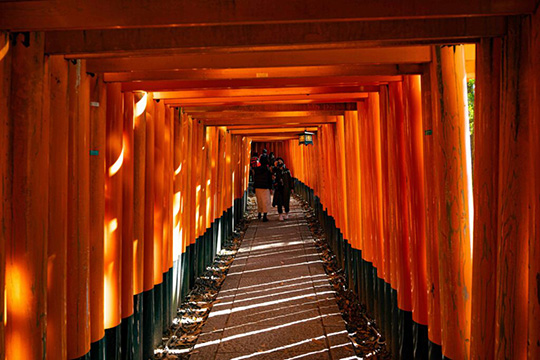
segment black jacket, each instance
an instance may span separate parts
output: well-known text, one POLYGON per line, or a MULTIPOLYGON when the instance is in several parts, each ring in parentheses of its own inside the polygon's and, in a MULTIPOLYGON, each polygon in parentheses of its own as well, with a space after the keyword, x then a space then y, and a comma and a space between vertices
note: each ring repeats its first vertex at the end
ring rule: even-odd
POLYGON ((280 168, 276 167, 274 171, 275 179, 275 189, 273 201, 273 206, 280 205, 284 205, 289 204, 291 193, 293 186, 293 180, 290 172, 286 167, 280 168))
POLYGON ((267 166, 260 166, 255 168, 254 169, 254 176, 253 174, 254 188, 257 189, 271 189, 272 187, 272 176, 270 171, 267 166))

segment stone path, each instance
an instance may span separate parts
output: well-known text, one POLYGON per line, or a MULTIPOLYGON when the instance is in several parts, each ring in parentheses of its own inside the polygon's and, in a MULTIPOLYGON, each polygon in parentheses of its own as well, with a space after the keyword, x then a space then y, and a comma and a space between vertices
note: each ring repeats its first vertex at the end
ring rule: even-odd
POLYGON ((191 356, 195 360, 220 359, 355 359, 353 346, 349 339, 331 288, 300 206, 292 199, 290 219, 279 223, 276 213, 270 216, 270 221, 266 223, 252 219, 241 246, 191 356))

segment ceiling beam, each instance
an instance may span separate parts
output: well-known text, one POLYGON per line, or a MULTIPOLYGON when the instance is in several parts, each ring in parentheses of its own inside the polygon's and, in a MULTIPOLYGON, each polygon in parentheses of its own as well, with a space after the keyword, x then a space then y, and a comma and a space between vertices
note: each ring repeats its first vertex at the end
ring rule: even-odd
POLYGON ((166 104, 173 106, 187 107, 192 106, 211 106, 232 105, 236 106, 247 105, 255 105, 293 103, 301 104, 314 103, 330 103, 335 102, 339 103, 348 102, 358 102, 368 97, 368 94, 364 92, 358 93, 344 93, 322 94, 305 94, 265 96, 256 95, 239 97, 233 97, 227 96, 211 98, 206 97, 200 98, 164 100, 166 104))
POLYGON ((321 124, 332 123, 336 121, 336 117, 332 116, 314 116, 312 117, 287 117, 268 119, 270 118, 262 118, 240 119, 233 118, 227 119, 226 118, 220 119, 212 119, 200 121, 207 126, 218 126, 241 125, 255 125, 278 126, 284 124, 294 124, 302 126, 321 124))
POLYGON ((377 92, 380 90, 380 86, 338 86, 316 87, 285 87, 275 88, 221 89, 197 90, 185 90, 158 92, 153 93, 153 99, 176 99, 180 100, 202 98, 231 97, 268 96, 291 95, 304 95, 308 96, 325 94, 346 93, 354 93, 377 92))
POLYGON ((194 118, 202 120, 212 119, 229 118, 241 119, 260 118, 295 117, 325 116, 335 116, 344 115, 344 111, 279 111, 271 112, 267 111, 255 112, 233 112, 229 111, 223 112, 215 112, 193 113, 186 111, 185 112, 194 118))
POLYGON ((246 51, 288 49, 303 49, 316 46, 352 47, 374 44, 381 45, 387 42, 405 41, 410 42, 430 42, 437 43, 443 40, 459 39, 461 41, 486 37, 502 36, 506 34, 506 19, 500 15, 491 17, 472 17, 433 19, 403 19, 360 21, 318 22, 274 24, 255 24, 220 26, 166 27, 159 28, 53 31, 46 33, 45 52, 49 54, 61 54, 78 58, 132 54, 149 54, 167 51, 191 52, 196 51, 246 51))
POLYGON ((119 0, 95 0, 91 1, 57 0, 41 0, 37 1, 16 1, 0 2, 0 29, 16 31, 43 30, 122 28, 137 27, 215 25, 265 23, 283 23, 313 21, 394 19, 413 18, 431 18, 485 15, 531 14, 535 9, 536 0, 457 0, 449 1, 417 0, 396 0, 392 1, 370 0, 357 1, 343 0, 299 0, 295 1, 285 0, 262 1, 244 0, 227 1, 217 0, 196 1, 190 0, 162 0, 158 2, 149 0, 130 2, 119 0))
POLYGON ((318 127, 299 127, 283 128, 261 129, 230 129, 228 126, 229 133, 236 135, 256 135, 279 134, 297 134, 301 132, 306 131, 314 132, 318 130, 318 127))
MULTIPOLYGON (((272 130, 276 129, 276 126, 268 125, 267 123, 263 125, 231 125, 227 126, 227 130, 272 130)), ((278 129, 285 129, 298 128, 303 130, 307 128, 308 129, 313 129, 309 131, 314 131, 318 130, 320 125, 314 124, 315 125, 304 124, 300 127, 294 124, 280 124, 278 129)))
POLYGON ((271 67, 333 65, 386 64, 417 64, 431 62, 431 52, 429 46, 406 46, 400 47, 309 50, 274 51, 254 52, 224 53, 190 54, 179 54, 155 56, 149 56, 118 58, 87 59, 87 72, 100 73, 130 71, 191 69, 234 68, 271 67))
POLYGON ((122 91, 162 91, 186 89, 234 88, 259 87, 309 86, 319 86, 354 85, 358 86, 363 85, 375 85, 402 80, 402 76, 343 76, 339 77, 315 77, 293 78, 265 78, 243 79, 194 80, 185 80, 128 82, 122 83, 122 91))
POLYGON ((207 107, 184 107, 183 111, 192 114, 196 113, 217 112, 235 112, 239 111, 246 112, 264 112, 287 111, 348 111, 357 110, 357 103, 353 102, 354 103, 331 103, 309 104, 283 104, 261 105, 230 106, 223 106, 215 107, 211 106, 207 107))
POLYGON ((308 66, 274 67, 253 67, 233 69, 224 68, 214 69, 186 69, 164 70, 143 70, 137 71, 127 70, 105 73, 103 78, 107 82, 153 81, 188 80, 215 80, 238 79, 274 78, 321 77, 344 76, 373 76, 377 75, 386 76, 390 76, 414 74, 423 74, 423 69, 422 65, 416 64, 371 64, 367 65, 330 65, 308 66))

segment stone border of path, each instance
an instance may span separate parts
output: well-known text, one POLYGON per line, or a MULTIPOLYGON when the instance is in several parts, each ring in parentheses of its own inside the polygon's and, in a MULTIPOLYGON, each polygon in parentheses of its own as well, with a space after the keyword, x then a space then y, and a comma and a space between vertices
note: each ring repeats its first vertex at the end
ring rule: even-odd
POLYGON ((375 320, 369 317, 364 306, 360 304, 355 293, 347 288, 347 281, 342 270, 337 263, 336 258, 331 249, 329 248, 324 231, 318 221, 313 210, 305 200, 296 194, 295 197, 302 205, 304 215, 309 224, 320 257, 323 262, 323 266, 333 288, 337 302, 347 329, 349 337, 355 346, 355 352, 360 358, 367 359, 373 358, 380 359, 391 359, 391 355, 387 349, 384 338, 378 329, 375 320))

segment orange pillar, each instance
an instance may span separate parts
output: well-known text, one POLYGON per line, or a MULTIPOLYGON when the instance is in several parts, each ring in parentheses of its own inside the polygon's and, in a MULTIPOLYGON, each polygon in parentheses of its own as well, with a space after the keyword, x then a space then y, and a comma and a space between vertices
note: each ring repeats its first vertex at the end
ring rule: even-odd
POLYGON ((155 195, 154 206, 154 285, 158 285, 162 283, 163 279, 162 263, 163 257, 163 215, 164 195, 163 191, 164 187, 164 155, 165 151, 164 144, 164 102, 155 102, 155 143, 154 158, 155 174, 154 193, 155 195))
POLYGON ((70 359, 82 356, 90 350, 90 316, 89 312, 90 252, 90 233, 89 212, 90 208, 89 161, 89 121, 90 85, 84 61, 69 62, 68 91, 69 95, 69 144, 68 159, 69 163, 68 174, 68 224, 67 265, 69 272, 67 279, 67 355, 70 359))
POLYGON ((43 342, 46 337, 47 249, 46 251, 48 226, 49 116, 43 113, 44 78, 46 73, 46 65, 44 57, 44 33, 16 33, 11 49, 12 55, 10 113, 7 127, 10 134, 12 169, 9 164, 7 169, 12 182, 12 213, 3 216, 11 216, 12 236, 6 238, 5 300, 7 304, 7 316, 3 319, 5 323, 5 355, 7 359, 43 359, 45 355, 45 346, 43 342))
POLYGON ((474 217, 473 264, 471 338, 471 359, 493 359, 495 355, 495 321, 496 285, 497 251, 498 211, 499 147, 499 111, 501 56, 501 39, 482 39, 477 46, 476 58, 475 113, 474 135, 475 140, 474 181, 474 200, 475 206, 474 217))
POLYGON ((144 246, 145 198, 146 139, 146 113, 147 93, 138 92, 134 94, 134 101, 135 105, 134 112, 134 151, 133 155, 134 177, 133 187, 134 191, 133 200, 133 292, 135 296, 143 292, 143 279, 144 259, 143 250, 144 246))
POLYGON ((68 196, 68 224, 67 265, 69 272, 67 279, 67 355, 69 359, 80 357, 90 351, 90 315, 88 310, 89 306, 90 258, 90 224, 89 220, 90 208, 90 184, 89 139, 90 125, 89 121, 90 113, 90 85, 84 61, 69 62, 69 77, 68 81, 69 105, 68 196))
MULTIPOLYGON (((529 359, 536 359, 540 358, 540 244, 538 240, 540 237, 540 170, 538 166, 530 166, 533 170, 532 179, 535 179, 533 185, 533 200, 534 216, 531 220, 532 227, 531 229, 532 233, 529 237, 529 307, 528 315, 529 317, 528 356, 529 359)), ((540 13, 538 9, 532 17, 532 31, 531 40, 532 48, 530 52, 532 55, 531 63, 533 67, 532 72, 536 74, 540 73, 540 43, 537 41, 540 37, 540 13)), ((538 121, 531 122, 531 164, 538 164, 540 157, 540 125, 538 121)), ((533 119, 538 119, 540 115, 540 80, 537 75, 531 87, 531 115, 533 119)))
POLYGON ((413 319, 417 324, 428 325, 427 304, 427 286, 425 221, 424 188, 423 136, 422 123, 421 78, 417 74, 413 76, 405 76, 403 81, 405 113, 405 133, 406 137, 405 162, 407 166, 407 188, 409 207, 408 205, 409 247, 409 261, 412 289, 412 305, 413 319))
POLYGON ((424 136, 423 148, 424 150, 424 192, 426 244, 426 255, 428 310, 428 337, 431 342, 440 346, 441 344, 441 324, 439 276, 437 217, 436 207, 438 204, 439 184, 435 182, 433 170, 435 163, 433 152, 433 127, 432 102, 431 79, 430 72, 427 68, 421 77, 422 103, 422 117, 424 136))
POLYGON ((134 144, 133 157, 133 239, 133 284, 134 306, 134 345, 135 351, 134 358, 138 358, 142 357, 144 324, 143 315, 144 317, 143 284, 144 256, 143 252, 144 246, 145 198, 146 137, 146 107, 147 97, 146 93, 140 92, 134 93, 134 101, 133 140, 134 144))
POLYGON ((122 197, 121 262, 121 303, 122 333, 128 336, 121 336, 122 352, 122 356, 127 358, 134 356, 131 336, 133 329, 134 319, 133 315, 134 311, 133 284, 133 239, 134 201, 134 96, 132 92, 124 92, 123 97, 123 143, 122 150, 123 154, 122 175, 122 197))
MULTIPOLYGON (((11 121, 9 117, 11 77, 11 56, 9 34, 8 32, 0 32, 0 189, 11 189, 11 148, 9 145, 12 132, 11 121)), ((0 191, 0 219, 2 226, 0 226, 0 359, 4 360, 5 354, 5 321, 7 314, 5 311, 5 295, 6 291, 5 286, 5 247, 11 235, 11 192, 7 191, 0 191)))
MULTIPOLYGON (((529 106, 529 86, 531 78, 538 75, 531 72, 529 60, 530 52, 530 19, 514 18, 508 22, 508 35, 502 45, 501 106, 499 137, 499 187, 498 208, 499 224, 497 248, 497 279, 495 325, 496 323, 495 358, 504 358, 523 359, 527 357, 527 344, 528 336, 519 333, 528 329, 528 300, 538 301, 538 295, 532 299, 528 299, 529 291, 528 257, 530 229, 530 210, 532 203, 531 195, 532 175, 530 159, 530 139, 532 119, 529 106)), ((533 259, 536 264, 539 259, 533 259)))
POLYGON ((50 61, 50 150, 49 160, 50 164, 49 175, 49 229, 47 249, 48 256, 47 287, 47 297, 56 300, 47 302, 47 359, 63 359, 67 358, 66 309, 67 292, 66 287, 67 268, 66 264, 67 254, 67 241, 68 205, 66 188, 68 188, 68 147, 69 129, 68 106, 68 62, 61 56, 51 56, 50 61))
POLYGON ((469 212, 469 177, 466 160, 468 128, 468 121, 465 114, 464 95, 465 75, 463 46, 434 47, 432 70, 432 84, 433 123, 434 181, 439 184, 438 191, 439 204, 437 208, 439 248, 439 264, 442 337, 442 354, 455 360, 467 358, 469 353, 471 290, 471 254, 469 212))
MULTIPOLYGON (((90 78, 90 195, 90 295, 91 339, 92 343, 100 341, 104 338, 104 260, 105 193, 106 121, 106 87, 101 74, 90 78)), ((101 344, 97 348, 102 348, 101 344)))
POLYGON ((155 136, 154 102, 152 93, 148 93, 147 98, 147 103, 145 115, 146 119, 146 147, 145 188, 144 223, 144 241, 143 250, 144 256, 143 283, 143 357, 150 357, 153 355, 154 327, 154 300, 153 296, 154 280, 154 204, 155 170, 154 166, 155 136))
MULTIPOLYGON (((107 104, 106 145, 105 212, 104 280, 105 284, 104 296, 105 300, 105 329, 112 329, 120 325, 122 312, 121 303, 122 230, 122 173, 124 149, 123 144, 123 121, 122 96, 120 84, 110 82, 107 86, 107 104)), ((111 341, 114 341, 113 336, 119 329, 115 329, 111 334, 111 341)))

